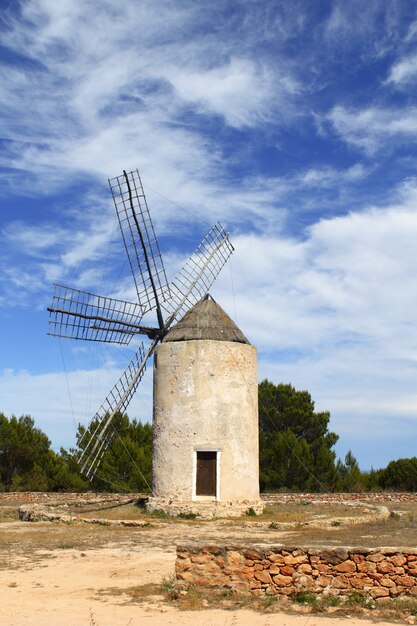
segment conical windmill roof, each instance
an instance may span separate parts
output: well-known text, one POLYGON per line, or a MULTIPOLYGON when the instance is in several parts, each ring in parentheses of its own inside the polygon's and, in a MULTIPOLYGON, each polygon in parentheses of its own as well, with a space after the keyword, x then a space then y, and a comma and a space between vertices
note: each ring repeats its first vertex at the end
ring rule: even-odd
POLYGON ((233 321, 217 303, 208 295, 201 300, 190 310, 183 317, 167 334, 162 341, 167 342, 197 340, 210 340, 234 342, 242 343, 251 345, 250 343, 233 321))

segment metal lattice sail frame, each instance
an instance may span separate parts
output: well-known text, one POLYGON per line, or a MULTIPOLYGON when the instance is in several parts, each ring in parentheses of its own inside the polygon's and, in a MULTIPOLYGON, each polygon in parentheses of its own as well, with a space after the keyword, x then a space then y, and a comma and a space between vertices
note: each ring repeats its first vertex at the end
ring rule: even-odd
POLYGON ((138 170, 134 170, 109 180, 110 187, 138 297, 138 304, 86 292, 55 284, 52 304, 49 308, 49 334, 73 339, 111 343, 128 344, 134 335, 142 334, 150 337, 151 343, 146 350, 142 344, 90 423, 79 443, 79 464, 82 473, 90 479, 95 475, 105 451, 112 440, 114 433, 112 422, 116 413, 125 411, 145 372, 147 361, 171 326, 207 294, 214 281, 234 250, 227 233, 218 222, 207 234, 172 282, 168 284, 165 269, 138 170), (153 309, 156 313, 156 326, 145 326, 141 324, 142 317, 153 309))

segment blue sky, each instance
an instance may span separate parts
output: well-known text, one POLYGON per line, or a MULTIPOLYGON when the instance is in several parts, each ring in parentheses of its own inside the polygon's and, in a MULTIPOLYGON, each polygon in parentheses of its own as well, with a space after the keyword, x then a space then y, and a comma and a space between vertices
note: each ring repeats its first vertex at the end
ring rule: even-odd
MULTIPOLYGON (((0 17, 1 40, 0 249, 0 409, 8 415, 30 413, 51 439, 54 448, 73 445, 76 423, 90 419, 130 358, 132 348, 111 348, 53 338, 46 335, 53 281, 134 301, 133 287, 106 179, 137 167, 141 173, 168 274, 172 277, 212 223, 219 219, 230 232, 236 251, 211 293, 258 349, 260 377, 310 390, 318 410, 330 410, 332 429, 341 436, 336 451, 342 457, 350 447, 364 469, 382 467, 391 459, 416 455, 417 431, 417 278, 417 6, 408 0, 328 1, 148 1, 121 3, 114 0, 3 0, 0 17)), ((128 411, 130 416, 150 420, 152 409, 152 383, 149 371, 128 411)))

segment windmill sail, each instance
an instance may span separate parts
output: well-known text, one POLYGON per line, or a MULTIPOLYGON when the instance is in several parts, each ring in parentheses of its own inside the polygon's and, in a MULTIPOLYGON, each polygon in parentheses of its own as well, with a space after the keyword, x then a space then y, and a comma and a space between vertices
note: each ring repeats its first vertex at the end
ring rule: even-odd
POLYGON ((113 418, 117 412, 124 413, 146 370, 146 362, 155 349, 158 340, 153 340, 146 353, 142 344, 125 370, 90 423, 93 427, 93 432, 87 429, 78 443, 78 447, 82 449, 79 458, 80 471, 88 478, 93 478, 103 456, 114 435, 114 431, 111 427, 113 418), (88 439, 87 443, 83 446, 84 439, 88 439))
POLYGON ((169 297, 169 287, 157 239, 154 230, 138 170, 135 170, 109 180, 110 187, 131 269, 135 283, 139 301, 145 312, 152 310, 169 297))
POLYGON ((152 340, 146 353, 142 345, 99 409, 78 443, 80 471, 90 479, 95 475, 104 453, 114 436, 113 419, 117 412, 125 412, 130 401, 144 375, 147 361, 171 325, 207 294, 214 281, 233 251, 228 235, 218 222, 204 238, 169 286, 138 170, 109 179, 110 187, 137 292, 139 302, 135 304, 62 286, 56 284, 52 305, 50 309, 49 334, 62 337, 111 343, 127 344, 135 334, 145 334, 152 340), (157 326, 141 326, 142 317, 151 310, 156 310, 157 326))
POLYGON ((179 320, 188 310, 207 294, 215 279, 234 250, 227 233, 223 228, 220 223, 216 223, 198 246, 174 279, 170 287, 171 291, 171 299, 163 304, 163 308, 169 313, 165 324, 168 328, 175 320, 179 320))
POLYGON ((55 336, 90 341, 99 341, 109 343, 128 344, 132 337, 136 333, 142 317, 142 311, 140 305, 67 287, 55 283, 52 305, 48 309, 50 313, 48 334, 55 336))

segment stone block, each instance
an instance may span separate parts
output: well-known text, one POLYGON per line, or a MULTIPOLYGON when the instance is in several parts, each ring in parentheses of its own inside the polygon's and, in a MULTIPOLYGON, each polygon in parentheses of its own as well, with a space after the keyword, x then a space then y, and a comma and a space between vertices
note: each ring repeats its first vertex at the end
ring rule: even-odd
POLYGON ((375 599, 389 596, 390 594, 389 590, 387 588, 379 587, 373 587, 369 592, 370 596, 375 599))
POLYGON ((322 574, 330 572, 332 568, 328 565, 324 563, 321 562, 316 564, 316 569, 322 574))
POLYGON ((385 574, 389 573, 393 573, 395 569, 394 564, 385 560, 378 563, 377 564, 377 572, 385 574))
POLYGON ((394 580, 398 587, 398 585, 400 585, 406 587, 410 587, 414 586, 415 582, 415 578, 412 577, 407 575, 402 575, 404 576, 396 576, 394 580))
POLYGON ((356 574, 349 578, 352 587, 358 589, 363 589, 366 587, 372 587, 373 585, 373 581, 364 574, 356 574))
POLYGON ((286 565, 296 565, 304 563, 308 563, 308 556, 305 554, 299 554, 301 555, 292 556, 294 555, 289 555, 284 557, 284 561, 286 565))
POLYGON ((205 564, 211 561, 212 559, 211 555, 207 554, 202 554, 198 555, 195 555, 191 556, 191 562, 197 564, 205 564))
POLYGON ((274 554, 276 555, 271 555, 269 556, 269 560, 273 563, 279 565, 283 565, 285 564, 284 557, 282 554, 274 554))
POLYGON ((311 589, 314 585, 315 581, 309 576, 304 574, 298 575, 298 573, 296 573, 293 577, 294 583, 297 588, 307 589, 311 589))
POLYGON ((349 579, 346 575, 342 574, 341 575, 334 577, 331 582, 331 586, 338 589, 346 589, 350 587, 350 584, 349 579))
POLYGON ((216 546, 208 545, 203 547, 201 551, 204 553, 208 553, 213 555, 216 556, 224 555, 226 551, 222 548, 216 546))
POLYGON ((334 567, 335 571, 342 573, 351 573, 356 572, 356 564, 351 560, 347 560, 342 563, 334 567))
POLYGON ((349 555, 347 550, 343 548, 333 548, 335 549, 323 550, 321 553, 321 560, 332 565, 337 565, 347 560, 349 555))
POLYGON ((229 567, 232 566, 243 566, 245 562, 244 556, 241 553, 234 550, 228 550, 226 556, 226 562, 229 567))
POLYGON ((177 572, 184 571, 191 568, 191 560, 188 558, 186 559, 177 560, 175 565, 175 569, 177 572))
POLYGON ((257 561, 262 560, 262 556, 261 552, 256 550, 250 549, 245 549, 243 552, 243 556, 247 559, 254 560, 252 561, 257 561))
POLYGON ((261 583, 265 583, 269 584, 273 583, 270 575, 267 571, 263 570, 265 571, 255 571, 254 575, 255 579, 260 581, 261 583))
POLYGON ((296 550, 293 550, 292 554, 294 557, 303 556, 301 555, 305 556, 306 554, 306 552, 304 550, 300 549, 295 549, 296 550))
POLYGON ((279 574, 280 575, 273 576, 272 579, 275 585, 279 587, 284 587, 292 584, 293 580, 291 576, 286 576, 279 574))
POLYGON ((359 563, 357 567, 357 570, 364 573, 369 574, 375 574, 377 570, 376 569, 376 564, 365 561, 366 562, 359 563))
POLYGON ((351 555, 351 560, 355 562, 357 564, 361 563, 365 561, 365 556, 362 554, 357 554, 355 553, 351 555))

